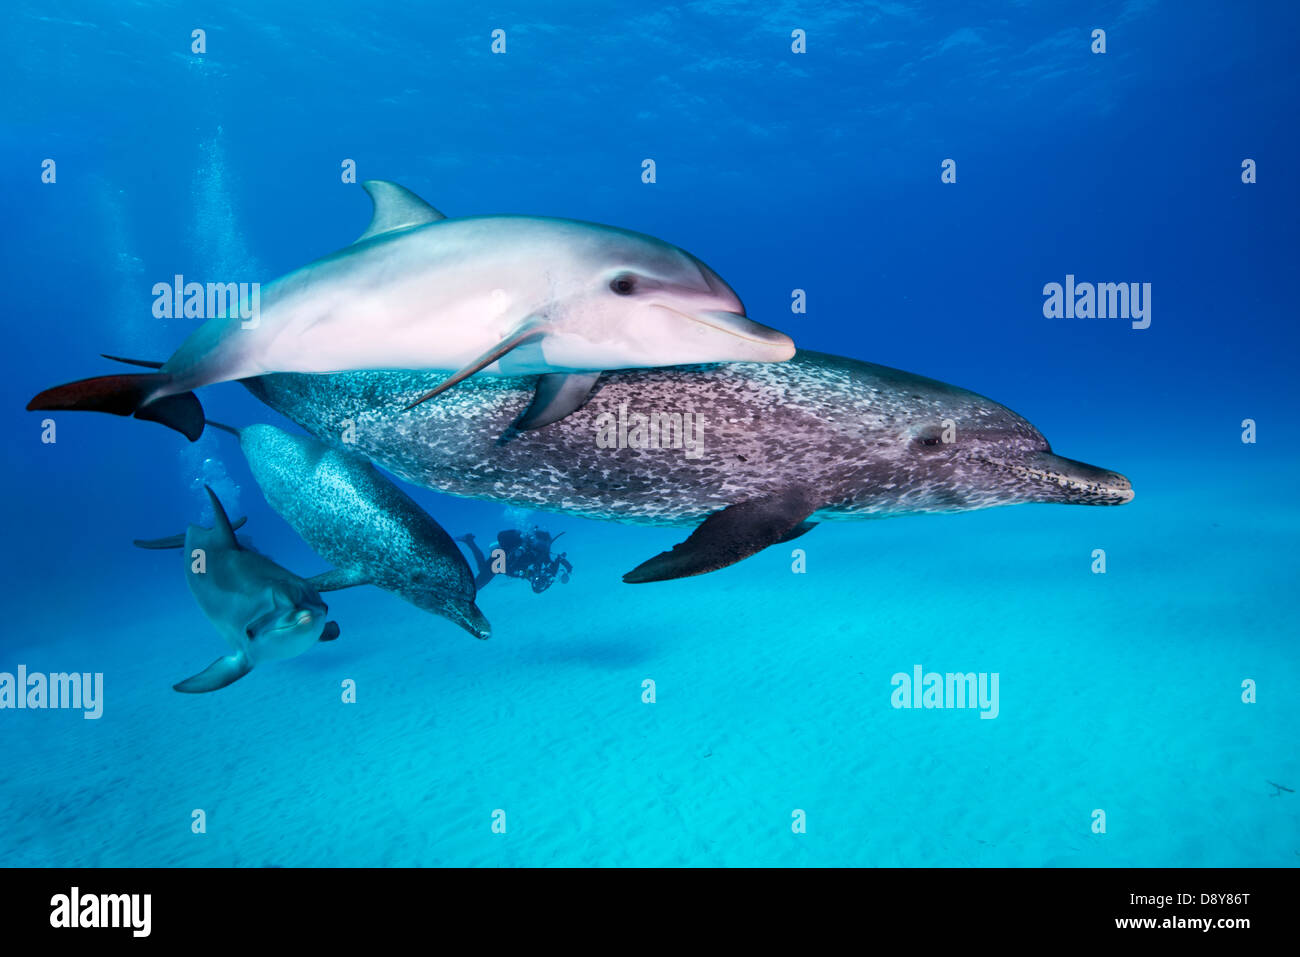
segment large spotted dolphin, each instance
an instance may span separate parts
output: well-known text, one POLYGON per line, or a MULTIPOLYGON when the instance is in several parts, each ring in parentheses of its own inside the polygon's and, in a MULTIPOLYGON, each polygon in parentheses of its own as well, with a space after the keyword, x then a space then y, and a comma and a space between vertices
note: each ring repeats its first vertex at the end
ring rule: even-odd
MULTIPOLYGON (((263 661, 295 657, 319 641, 335 640, 341 631, 334 622, 327 621, 327 608, 314 586, 257 552, 242 547, 236 539, 233 528, 216 494, 207 488, 214 514, 213 529, 190 525, 183 539, 187 583, 199 606, 234 651, 219 658, 201 672, 173 686, 177 692, 202 693, 218 690, 241 678, 263 661)), ((147 548, 171 547, 177 543, 163 539, 136 543, 147 548)))
POLYGON ((724 361, 785 361, 795 349, 786 335, 747 319, 739 297, 713 270, 684 250, 655 238, 619 228, 565 219, 502 215, 449 219, 411 192, 391 182, 370 181, 363 184, 375 204, 371 224, 356 242, 268 284, 260 293, 257 315, 210 318, 164 363, 128 360, 156 371, 95 377, 48 389, 30 400, 28 409, 100 411, 161 422, 196 440, 204 427, 203 409, 191 390, 210 384, 275 372, 323 373, 373 369, 446 370, 456 374, 428 378, 422 394, 404 396, 407 405, 425 400, 478 371, 502 375, 541 374, 535 398, 521 416, 518 428, 540 428, 582 405, 602 370, 724 361))
POLYGON ((295 435, 270 425, 258 424, 237 429, 209 422, 236 435, 254 477, 268 502, 321 557, 335 565, 333 570, 308 580, 319 592, 370 584, 394 593, 425 611, 447 618, 477 638, 486 639, 492 634, 489 622, 476 605, 474 577, 461 551, 441 526, 415 502, 362 457, 326 445, 311 436, 295 435))
POLYGON ((808 531, 815 522, 957 511, 1021 503, 1119 505, 1134 498, 1130 482, 1120 474, 1055 455, 1044 436, 1024 418, 988 398, 943 382, 848 358, 802 351, 788 362, 607 373, 586 406, 545 430, 517 433, 509 427, 531 396, 531 379, 475 379, 438 402, 403 412, 435 379, 419 373, 361 372, 329 376, 273 375, 245 382, 255 395, 327 442, 336 443, 348 423, 355 420, 355 444, 348 445, 409 482, 457 495, 622 522, 695 527, 686 541, 631 570, 623 580, 635 583, 677 578, 717 570, 808 531))

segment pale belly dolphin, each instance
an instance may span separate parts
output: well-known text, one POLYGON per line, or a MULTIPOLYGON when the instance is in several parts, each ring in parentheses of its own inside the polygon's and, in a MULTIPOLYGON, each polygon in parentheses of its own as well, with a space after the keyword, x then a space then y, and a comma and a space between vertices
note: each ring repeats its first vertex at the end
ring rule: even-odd
POLYGON ((264 556, 240 546, 220 501, 209 487, 207 491, 214 511, 214 527, 210 530, 192 524, 185 533, 183 550, 187 583, 202 611, 232 648, 234 653, 216 659, 207 669, 173 686, 175 690, 188 693, 210 692, 226 686, 250 672, 258 663, 297 656, 319 641, 329 641, 339 636, 339 627, 326 619, 327 607, 311 584, 264 556))
POLYGON ((974 392, 902 371, 833 355, 801 352, 788 362, 607 373, 585 407, 544 430, 516 433, 509 426, 531 395, 530 379, 475 379, 438 402, 403 411, 434 379, 419 373, 377 372, 319 376, 273 375, 245 382, 257 397, 329 443, 337 444, 346 421, 355 420, 356 444, 350 446, 410 482, 452 494, 615 521, 697 528, 686 541, 626 574, 624 581, 641 582, 683 577, 719 569, 808 530, 815 522, 963 510, 1021 503, 1116 505, 1132 500, 1132 486, 1123 475, 1055 455, 1038 429, 1012 411, 974 392), (690 412, 695 450, 689 457, 684 444, 662 439, 674 431, 672 415, 690 412), (647 447, 648 426, 633 448, 638 415, 660 414, 658 447, 647 447))
POLYGON ((293 435, 271 425, 253 425, 239 429, 208 423, 236 434, 253 475, 268 502, 321 557, 336 566, 334 570, 308 580, 320 592, 368 584, 388 590, 426 611, 445 617, 482 640, 490 637, 490 625, 475 603, 474 577, 461 551, 442 527, 417 504, 363 458, 325 445, 310 436, 293 435))
POLYGON ((195 440, 203 429, 202 408, 191 391, 204 385, 274 372, 328 373, 348 370, 391 369, 456 371, 450 378, 431 377, 421 395, 407 395, 407 403, 423 401, 477 371, 502 375, 549 374, 538 383, 537 399, 521 417, 520 428, 536 428, 561 418, 584 401, 601 370, 724 361, 785 361, 795 352, 792 341, 782 333, 747 319, 738 296, 712 269, 682 249, 647 235, 612 227, 564 219, 506 215, 449 219, 411 192, 395 184, 372 180, 364 184, 375 204, 371 225, 357 241, 262 288, 258 315, 246 321, 239 314, 208 320, 163 364, 135 360, 158 371, 90 378, 43 391, 27 408, 99 411, 162 422, 195 440))

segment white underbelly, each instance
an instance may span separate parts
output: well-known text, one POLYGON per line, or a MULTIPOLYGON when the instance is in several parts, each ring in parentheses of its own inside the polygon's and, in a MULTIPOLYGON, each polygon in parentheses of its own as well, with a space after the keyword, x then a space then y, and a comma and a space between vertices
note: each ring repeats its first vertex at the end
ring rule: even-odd
MULTIPOLYGON (((277 327, 268 338, 260 360, 266 371, 325 373, 368 369, 457 370, 467 365, 514 330, 520 320, 511 314, 510 303, 488 296, 452 301, 384 295, 331 303, 323 308, 306 303, 294 306, 292 315, 277 317, 277 327)), ((486 372, 500 372, 495 365, 486 372)))

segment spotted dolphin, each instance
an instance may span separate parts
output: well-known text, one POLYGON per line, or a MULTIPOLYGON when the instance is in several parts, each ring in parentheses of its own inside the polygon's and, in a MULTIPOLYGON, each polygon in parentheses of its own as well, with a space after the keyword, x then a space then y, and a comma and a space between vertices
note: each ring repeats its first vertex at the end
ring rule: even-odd
POLYGON ((272 375, 245 382, 253 394, 327 442, 336 442, 345 419, 355 419, 357 443, 350 447, 410 482, 451 494, 614 521, 695 528, 686 541, 630 570, 623 580, 634 583, 673 579, 717 570, 808 531, 818 522, 959 511, 1022 503, 1120 505, 1134 498, 1130 481, 1117 473, 1056 455, 1040 431, 1015 412, 974 392, 896 369, 832 355, 801 351, 790 361, 607 373, 585 407, 545 430, 514 433, 509 425, 531 398, 531 379, 478 379, 409 415, 404 408, 434 380, 413 372, 359 372, 328 376, 272 375))
MULTIPOLYGON (((183 538, 187 584, 201 609, 234 651, 217 659, 203 671, 174 685, 176 692, 199 693, 215 691, 237 681, 261 662, 297 656, 319 641, 332 641, 341 633, 336 623, 327 620, 327 607, 315 588, 298 576, 259 553, 240 546, 221 503, 211 488, 207 488, 214 514, 213 529, 190 525, 183 538)), ((151 542, 137 541, 143 547, 170 547, 176 543, 166 539, 151 542)))
POLYGON ((518 429, 541 428, 580 406, 603 370, 720 361, 785 361, 795 349, 786 335, 748 319, 738 296, 712 269, 686 251, 653 237, 614 227, 566 219, 504 215, 449 219, 407 189, 385 181, 363 183, 375 206, 370 225, 355 243, 280 278, 260 290, 258 314, 247 320, 239 312, 207 321, 164 363, 130 360, 155 371, 95 377, 45 390, 32 399, 27 409, 99 411, 158 421, 196 440, 204 426, 202 407, 191 391, 205 385, 275 372, 321 373, 373 369, 447 370, 455 374, 430 378, 420 396, 406 396, 407 404, 422 402, 477 371, 498 375, 540 374, 533 403, 521 413, 518 429))
POLYGON ((373 583, 424 610, 446 618, 482 640, 491 636, 491 625, 475 603, 474 577, 461 551, 438 523, 414 501, 363 458, 329 446, 309 436, 291 434, 273 426, 261 424, 236 429, 210 421, 210 425, 235 433, 254 477, 267 501, 321 557, 336 567, 309 580, 319 592, 373 583))

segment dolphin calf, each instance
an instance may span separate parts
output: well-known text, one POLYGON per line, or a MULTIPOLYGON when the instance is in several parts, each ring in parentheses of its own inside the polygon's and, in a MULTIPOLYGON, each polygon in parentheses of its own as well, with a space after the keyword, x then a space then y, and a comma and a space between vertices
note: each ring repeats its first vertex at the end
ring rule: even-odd
POLYGON ((629 571, 623 580, 636 584, 712 572, 809 531, 816 522, 958 511, 1021 503, 1120 505, 1133 499, 1131 483, 1120 474, 1059 456, 1033 424, 998 403, 965 389, 899 370, 837 356, 801 351, 790 362, 624 371, 606 374, 585 407, 545 430, 509 433, 510 422, 531 399, 531 379, 474 379, 441 401, 403 411, 434 379, 415 372, 358 372, 327 376, 272 375, 245 382, 254 395, 327 442, 336 442, 345 419, 355 418, 357 443, 351 447, 409 482, 457 495, 622 522, 695 527, 685 542, 629 571))
MULTIPOLYGON (((174 685, 176 692, 197 693, 216 691, 239 679, 263 661, 294 657, 319 641, 333 640, 340 634, 337 624, 326 620, 327 607, 310 584, 259 553, 241 547, 221 503, 211 488, 206 488, 215 514, 212 530, 191 524, 183 537, 187 584, 201 609, 235 652, 217 659, 203 671, 174 685)), ((136 542, 144 547, 167 547, 159 543, 136 542)))
POLYGON ((478 371, 501 375, 542 374, 533 403, 522 414, 516 428, 531 429, 552 423, 582 405, 602 370, 723 361, 785 361, 795 352, 790 338, 747 318, 739 297, 713 270, 685 251, 653 237, 613 227, 563 219, 502 215, 449 219, 414 194, 393 182, 369 181, 363 184, 375 205, 371 224, 356 242, 266 285, 255 321, 237 315, 209 319, 164 363, 124 360, 156 371, 89 378, 46 390, 30 400, 29 410, 89 410, 158 421, 196 440, 205 425, 201 406, 191 391, 204 385, 276 372, 322 373, 372 369, 455 370, 451 378, 430 379, 420 396, 406 396, 407 404, 419 403, 478 371))
POLYGON ((491 636, 490 624, 476 605, 474 577, 461 551, 438 523, 364 458, 330 447, 309 436, 293 435, 271 425, 253 425, 238 429, 212 422, 208 424, 235 433, 253 474, 267 501, 319 555, 337 567, 308 581, 321 592, 371 583, 394 593, 423 610, 445 617, 481 640, 491 636))

